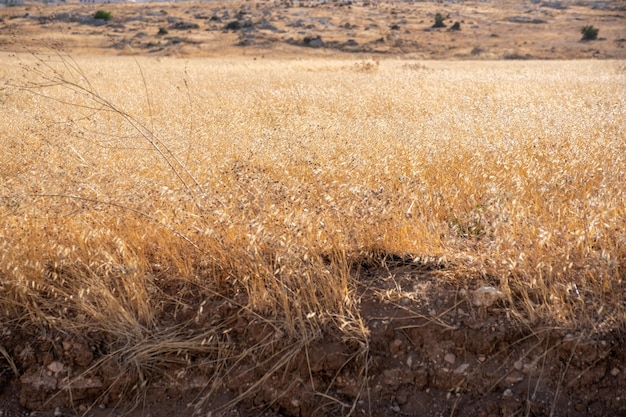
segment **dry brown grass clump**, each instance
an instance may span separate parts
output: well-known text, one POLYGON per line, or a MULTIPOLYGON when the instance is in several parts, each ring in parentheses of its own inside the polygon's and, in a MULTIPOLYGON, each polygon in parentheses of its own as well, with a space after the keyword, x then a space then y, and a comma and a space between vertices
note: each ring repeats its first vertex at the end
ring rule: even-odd
POLYGON ((359 266, 390 254, 434 257, 446 263, 449 279, 468 289, 489 283, 506 293, 506 306, 525 324, 544 323, 600 333, 624 326, 624 263, 626 259, 626 138, 623 121, 626 113, 626 82, 619 61, 446 63, 303 61, 196 60, 69 57, 54 53, 34 56, 3 56, 0 119, 0 234, 0 331, 22 328, 35 338, 53 332, 99 343, 102 364, 111 357, 142 375, 172 363, 189 364, 200 354, 218 371, 221 358, 246 355, 228 335, 230 327, 248 323, 266 323, 274 337, 293 341, 279 354, 287 358, 324 332, 337 332, 367 348, 367 331, 360 322, 355 287, 359 266), (234 312, 229 322, 212 317, 226 304, 234 312))

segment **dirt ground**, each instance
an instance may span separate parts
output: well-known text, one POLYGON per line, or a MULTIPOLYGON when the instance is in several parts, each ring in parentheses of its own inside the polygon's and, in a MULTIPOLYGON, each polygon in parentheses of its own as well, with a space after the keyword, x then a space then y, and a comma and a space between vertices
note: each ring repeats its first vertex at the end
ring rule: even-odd
POLYGON ((328 415, 389 416, 626 416, 626 346, 623 333, 597 331, 591 336, 529 321, 523 326, 506 300, 489 296, 490 287, 462 288, 445 279, 445 267, 400 261, 388 268, 365 268, 361 271, 358 289, 363 324, 369 331, 367 342, 347 339, 335 334, 323 334, 304 349, 295 349, 291 358, 279 372, 272 372, 275 362, 289 347, 280 336, 272 335, 273 329, 260 323, 242 322, 226 306, 215 306, 211 313, 235 324, 231 336, 244 349, 253 347, 260 340, 272 340, 264 348, 235 364, 218 388, 198 410, 193 407, 207 392, 212 369, 193 365, 180 374, 173 367, 169 378, 150 382, 147 392, 132 409, 132 392, 116 396, 115 389, 105 392, 113 378, 119 378, 114 369, 104 366, 94 373, 76 378, 72 390, 63 388, 71 368, 84 369, 95 361, 90 349, 75 340, 62 340, 62 355, 46 340, 30 341, 31 356, 26 356, 24 335, 14 334, 3 341, 4 348, 17 358, 20 377, 16 378, 7 362, 0 359, 0 407, 3 417, 34 416, 146 416, 156 417, 204 415, 246 416, 324 416, 328 415), (233 408, 219 408, 252 387, 255 393, 233 408))
POLYGON ((43 42, 71 53, 164 55, 185 57, 204 56, 302 57, 308 55, 333 57, 388 56, 416 59, 574 59, 586 58, 626 59, 626 3, 622 1, 521 1, 505 0, 490 2, 465 1, 445 2, 322 2, 300 1, 278 2, 239 2, 92 4, 31 5, 0 8, 0 50, 11 51, 39 47, 43 42), (598 41, 581 41, 581 28, 590 25, 599 29, 598 41), (106 21, 93 18, 98 8, 110 12, 113 19, 106 21), (445 28, 433 28, 436 13, 443 15, 445 28))

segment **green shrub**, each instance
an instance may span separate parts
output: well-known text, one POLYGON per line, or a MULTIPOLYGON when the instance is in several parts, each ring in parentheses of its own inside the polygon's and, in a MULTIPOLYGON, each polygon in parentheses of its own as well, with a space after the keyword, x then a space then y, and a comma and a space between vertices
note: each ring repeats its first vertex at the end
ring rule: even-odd
POLYGON ((98 10, 94 15, 94 17, 95 19, 108 20, 112 19, 112 13, 104 10, 98 10))
POLYGON ((445 18, 444 17, 441 13, 436 13, 435 18, 435 22, 433 26, 433 28, 441 28, 446 27, 445 23, 444 22, 445 18))
POLYGON ((596 40, 599 32, 599 29, 598 29, 591 25, 587 25, 589 26, 584 26, 581 30, 582 35, 582 40, 596 40))

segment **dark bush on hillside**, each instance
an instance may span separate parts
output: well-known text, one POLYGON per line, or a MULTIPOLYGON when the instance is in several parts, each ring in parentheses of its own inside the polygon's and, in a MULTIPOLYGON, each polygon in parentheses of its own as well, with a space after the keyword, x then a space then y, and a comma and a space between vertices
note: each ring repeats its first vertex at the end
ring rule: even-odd
POLYGON ((444 22, 445 18, 444 17, 441 13, 437 13, 435 16, 435 22, 433 26, 431 27, 436 28, 442 28, 446 27, 446 24, 444 22))
POLYGON ((107 21, 112 19, 112 13, 104 10, 99 10, 94 14, 94 18, 97 19, 101 20, 105 20, 107 21))
POLYGON ((582 35, 582 40, 596 40, 599 32, 599 29, 598 29, 591 25, 587 25, 589 26, 584 26, 581 30, 582 35))
POLYGON ((235 31, 240 30, 242 26, 239 21, 235 20, 236 21, 232 21, 225 25, 224 29, 227 30, 231 30, 235 31))

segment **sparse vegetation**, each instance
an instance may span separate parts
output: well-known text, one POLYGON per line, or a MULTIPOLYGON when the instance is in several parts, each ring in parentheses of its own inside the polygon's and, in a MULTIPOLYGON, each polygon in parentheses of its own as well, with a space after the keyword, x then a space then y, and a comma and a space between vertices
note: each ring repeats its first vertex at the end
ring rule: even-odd
MULTIPOLYGON (((0 71, 11 83, 4 87, 2 165, 0 169, 0 312, 0 331, 26 332, 34 339, 46 336, 59 356, 67 339, 98 348, 88 356, 89 372, 112 384, 111 399, 144 386, 175 365, 186 371, 200 370, 210 377, 200 402, 246 359, 268 355, 272 367, 246 395, 309 354, 306 347, 332 333, 355 352, 341 360, 359 382, 352 398, 356 404, 368 379, 369 333, 360 316, 359 270, 386 259, 433 259, 446 270, 437 278, 467 292, 480 282, 496 287, 503 297, 508 318, 531 330, 538 324, 587 334, 621 328, 626 324, 622 263, 626 260, 626 192, 623 188, 626 165, 622 115, 626 110, 624 80, 605 62, 589 62, 582 70, 578 63, 429 63, 429 71, 407 70, 405 61, 359 62, 347 66, 344 61, 156 60, 112 59, 22 58, 19 74, 13 62, 3 61, 0 71), (235 327, 255 345, 240 351, 235 327)), ((406 290, 397 286, 380 295, 397 301, 407 297, 406 290)))
POLYGON ((107 21, 112 19, 112 17, 113 17, 111 12, 100 9, 101 10, 97 10, 94 15, 94 19, 103 20, 107 21))
POLYGON ((241 23, 237 20, 233 20, 225 25, 224 28, 226 30, 236 31, 241 29, 242 27, 241 23))
POLYGON ((324 49, 331 55, 346 53, 381 54, 415 54, 432 59, 472 59, 471 49, 479 44, 489 53, 481 55, 483 59, 497 59, 515 51, 536 59, 624 59, 626 52, 620 39, 621 21, 613 19, 602 19, 602 35, 615 41, 594 43, 594 48, 585 47, 584 43, 570 42, 565 33, 576 35, 584 24, 595 23, 599 12, 591 8, 580 11, 576 7, 559 10, 560 19, 553 19, 539 31, 533 23, 541 23, 537 15, 521 14, 512 2, 481 2, 477 13, 470 13, 458 1, 445 5, 432 1, 398 5, 386 4, 377 11, 361 2, 345 7, 330 1, 327 7, 312 7, 306 2, 306 17, 302 16, 303 11, 296 7, 283 8, 285 2, 262 2, 250 8, 247 2, 235 1, 203 14, 186 6, 178 8, 162 7, 156 2, 129 2, 101 4, 84 16, 75 15, 75 2, 55 4, 55 13, 46 13, 36 18, 22 19, 9 8, 0 8, 0 16, 7 24, 16 25, 15 30, 0 32, 0 44, 7 50, 16 51, 23 47, 36 49, 37 43, 56 38, 54 22, 64 25, 64 49, 75 54, 90 53, 115 54, 132 48, 133 53, 191 57, 256 53, 268 57, 273 55, 316 54, 320 51, 292 47, 303 45, 303 38, 320 36, 324 41, 324 49), (105 20, 93 20, 93 13, 100 8, 112 14, 115 24, 111 31, 95 30, 93 26, 107 25, 105 20), (172 31, 185 31, 184 37, 178 32, 176 42, 145 37, 142 33, 156 34, 160 27, 172 31), (454 45, 447 36, 434 35, 422 40, 423 32, 450 30, 450 34, 457 34, 455 22, 472 36, 454 36, 454 45), (554 40, 549 48, 540 47, 547 36, 554 40), (439 23, 448 27, 433 29, 433 23, 439 23), (346 45, 352 39, 357 45, 346 45))
POLYGON ((434 19, 434 23, 432 27, 435 28, 442 28, 446 27, 445 21, 445 17, 440 13, 436 13, 434 19))
POLYGON ((596 40, 599 32, 599 29, 591 25, 587 25, 589 26, 584 26, 581 30, 582 36, 582 40, 596 40))

